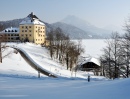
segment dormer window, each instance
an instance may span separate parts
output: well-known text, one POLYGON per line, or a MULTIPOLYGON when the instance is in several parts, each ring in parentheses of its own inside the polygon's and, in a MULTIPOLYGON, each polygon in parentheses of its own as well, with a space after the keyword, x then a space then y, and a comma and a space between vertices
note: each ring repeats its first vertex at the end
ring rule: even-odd
POLYGON ((17 32, 17 30, 14 31, 17 32))
POLYGON ((10 32, 10 30, 7 31, 10 32))
POLYGON ((12 32, 14 32, 13 29, 12 32))
POLYGON ((7 30, 4 31, 7 32, 7 30))

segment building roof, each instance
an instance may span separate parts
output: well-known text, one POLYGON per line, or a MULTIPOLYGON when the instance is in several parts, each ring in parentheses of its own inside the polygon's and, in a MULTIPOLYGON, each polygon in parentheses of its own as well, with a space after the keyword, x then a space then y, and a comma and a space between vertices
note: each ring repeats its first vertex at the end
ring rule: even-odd
POLYGON ((100 66, 100 63, 98 59, 92 57, 86 60, 82 63, 80 65, 86 64, 86 63, 90 62, 94 63, 99 66, 100 66))
POLYGON ((9 27, 11 28, 6 28, 6 29, 0 32, 0 34, 1 34, 5 33, 3 34, 8 33, 6 34, 10 33, 12 34, 16 33, 14 34, 19 33, 19 28, 13 27, 9 27))
POLYGON ((37 16, 32 13, 30 14, 25 18, 23 20, 20 24, 22 25, 23 24, 32 24, 45 25, 44 23, 40 21, 40 20, 37 16))

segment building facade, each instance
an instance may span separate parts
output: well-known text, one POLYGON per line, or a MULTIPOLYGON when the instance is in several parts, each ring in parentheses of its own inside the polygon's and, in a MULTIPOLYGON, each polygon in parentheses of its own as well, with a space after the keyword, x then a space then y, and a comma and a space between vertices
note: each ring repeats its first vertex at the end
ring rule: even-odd
POLYGON ((0 32, 0 36, 2 36, 4 42, 19 42, 20 41, 19 36, 19 28, 14 28, 10 27, 12 28, 8 28, 0 32))
POLYGON ((25 41, 32 42, 38 44, 45 44, 46 33, 45 24, 41 22, 39 18, 32 13, 30 14, 21 22, 19 27, 20 31, 19 36, 20 34, 20 40, 24 42, 25 41))
POLYGON ((45 45, 46 39, 46 28, 44 23, 40 21, 40 20, 37 16, 32 13, 30 14, 25 18, 23 20, 19 25, 19 28, 10 28, 6 29, 1 32, 0 33, 4 39, 4 41, 11 42, 15 42, 19 41, 24 42, 32 42, 36 44, 41 44, 45 45))

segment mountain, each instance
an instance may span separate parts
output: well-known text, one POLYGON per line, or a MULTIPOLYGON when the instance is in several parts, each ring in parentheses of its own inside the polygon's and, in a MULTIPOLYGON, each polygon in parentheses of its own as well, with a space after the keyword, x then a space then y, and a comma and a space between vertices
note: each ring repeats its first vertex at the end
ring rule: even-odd
MULTIPOLYGON (((87 33, 87 32, 80 29, 74 26, 67 24, 59 22, 52 24, 50 24, 46 22, 39 20, 42 22, 46 25, 46 26, 47 35, 49 31, 50 33, 50 30, 55 29, 59 27, 62 29, 63 33, 64 33, 70 36, 71 39, 83 39, 95 37, 91 35, 87 35, 91 33, 87 33)), ((20 19, 16 19, 7 21, 0 21, 0 26, 2 26, 2 29, 0 31, 1 31, 6 28, 13 27, 19 27, 19 25, 22 21, 22 20, 26 19, 24 18, 20 19)))
POLYGON ((22 19, 17 19, 6 21, 0 21, 0 28, 1 26, 0 31, 1 31, 5 29, 5 28, 14 27, 19 27, 19 23, 25 18, 20 18, 22 19))
POLYGON ((92 33, 88 31, 85 31, 79 28, 72 25, 61 22, 57 22, 52 24, 51 24, 53 28, 54 29, 58 28, 58 27, 62 29, 62 30, 65 34, 70 35, 68 36, 72 39, 90 39, 97 38, 101 38, 101 36, 95 35, 92 33))
POLYGON ((106 37, 108 37, 111 33, 113 31, 110 31, 105 29, 99 28, 93 25, 88 22, 77 17, 73 15, 70 15, 68 16, 62 20, 61 21, 61 22, 65 22, 64 23, 72 25, 79 28, 83 30, 91 33, 91 35, 97 35, 103 38, 106 37))
MULTIPOLYGON (((106 31, 101 29, 97 28, 89 23, 74 16, 68 16, 68 17, 61 21, 62 22, 58 22, 51 24, 50 24, 41 20, 40 21, 44 23, 46 26, 47 35, 49 31, 50 33, 50 30, 58 28, 58 27, 62 29, 63 33, 64 33, 70 36, 71 39, 89 39, 98 38, 102 38, 106 37, 106 31)), ((6 21, 0 21, 0 31, 4 30, 5 28, 14 27, 19 27, 19 25, 26 17, 25 18, 17 19, 6 21)))

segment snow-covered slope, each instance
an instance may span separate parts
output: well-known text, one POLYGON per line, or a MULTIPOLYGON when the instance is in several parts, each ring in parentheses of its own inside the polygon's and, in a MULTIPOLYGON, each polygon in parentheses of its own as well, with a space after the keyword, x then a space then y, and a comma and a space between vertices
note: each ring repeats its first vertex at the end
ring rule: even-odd
MULTIPOLYGON (((7 57, 3 59, 3 63, 0 64, 0 99, 11 99, 9 98, 16 99, 44 99, 42 98, 49 99, 99 99, 130 99, 129 91, 130 89, 130 80, 129 78, 125 79, 109 80, 103 80, 103 77, 98 77, 98 78, 92 75, 91 74, 90 82, 87 82, 87 76, 86 72, 79 72, 77 73, 77 77, 81 78, 85 78, 86 76, 86 79, 66 79, 56 78, 54 79, 42 76, 40 79, 36 78, 37 74, 37 71, 36 71, 29 66, 24 60, 18 52, 18 54, 12 53, 7 57)), ((13 45, 18 47, 26 51, 28 55, 33 58, 36 62, 45 68, 57 74, 59 74, 63 76, 64 77, 71 77, 71 72, 66 70, 66 68, 55 61, 52 60, 49 56, 49 52, 44 48, 38 45, 36 45, 29 43, 18 44, 14 43, 10 43, 7 45, 13 46, 13 45)), ((14 49, 10 48, 8 48, 3 54, 3 55, 7 53, 7 52, 14 51, 14 49)))
MULTIPOLYGON (((66 67, 61 65, 61 64, 56 61, 55 61, 50 58, 48 50, 46 48, 39 46, 41 45, 37 45, 30 43, 16 43, 18 44, 14 43, 8 43, 7 45, 16 47, 21 49, 26 52, 26 53, 30 58, 31 56, 32 61, 36 62, 37 64, 45 70, 50 72, 54 74, 59 76, 60 77, 66 77, 68 78, 75 77, 75 73, 70 71, 66 69, 66 67)), ((28 73, 36 72, 33 74, 37 75, 37 71, 36 71, 29 66, 21 57, 19 54, 16 54, 12 53, 15 55, 10 55, 10 58, 9 56, 4 59, 3 58, 3 62, 4 63, 0 64, 0 69, 3 73, 3 69, 6 72, 10 71, 10 72, 14 71, 17 72, 15 71, 19 72, 21 71, 30 72, 28 73), (32 69, 27 69, 30 68, 32 69), (7 66, 7 70, 6 68, 7 66), (26 67, 25 65, 26 64, 26 67)), ((85 72, 78 71, 76 74, 76 77, 79 78, 87 79, 87 75, 89 75, 85 72)), ((93 76, 90 78, 97 78, 99 80, 105 77, 97 77, 93 76)))
POLYGON ((4 77, 0 76, 0 99, 40 99, 130 99, 130 93, 129 95, 130 85, 130 79, 125 79, 110 81, 104 81, 88 82, 85 80, 73 80, 59 79, 53 80, 55 79, 50 79, 44 78, 40 80, 38 79, 30 79, 18 78, 14 78, 4 77))
POLYGON ((21 56, 19 53, 15 54, 14 51, 15 50, 11 48, 7 48, 3 54, 2 52, 3 56, 7 54, 5 53, 10 53, 11 51, 11 54, 4 58, 2 63, 0 63, 0 74, 8 75, 12 75, 27 76, 37 76, 37 71, 36 71, 28 64, 26 62, 21 56))
MULTIPOLYGON (((13 44, 10 46, 13 46, 26 52, 26 53, 32 60, 32 61, 36 62, 39 66, 45 70, 50 72, 60 77, 64 77, 71 78, 73 76, 71 71, 67 70, 66 71, 66 67, 61 65, 61 64, 55 61, 50 58, 48 50, 46 48, 42 47, 39 45, 35 45, 31 43, 25 43, 27 44, 22 43, 24 44, 18 43, 20 44, 15 45, 17 44, 13 44)), ((85 78, 86 80, 86 74, 85 76, 81 73, 77 73, 76 77, 81 78, 85 78)))

